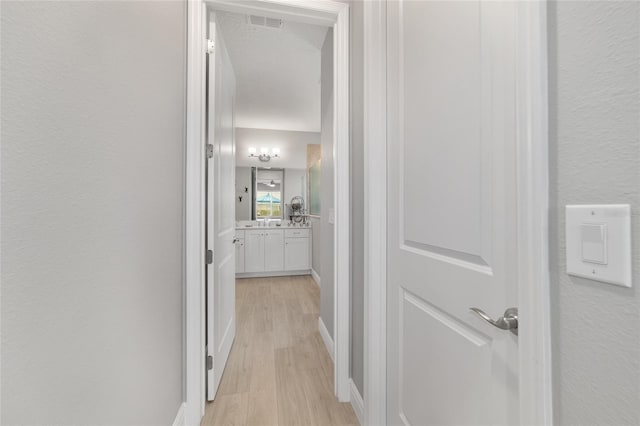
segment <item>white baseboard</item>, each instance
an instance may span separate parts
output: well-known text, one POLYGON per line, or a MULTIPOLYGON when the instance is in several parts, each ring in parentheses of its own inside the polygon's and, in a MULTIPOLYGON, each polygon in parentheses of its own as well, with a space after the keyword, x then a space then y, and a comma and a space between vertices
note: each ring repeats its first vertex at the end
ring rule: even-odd
POLYGON ((326 348, 330 355, 332 361, 335 363, 334 352, 334 343, 324 323, 323 322, 321 316, 318 319, 318 326, 319 332, 322 338, 326 348))
POLYGON ((178 412, 172 425, 173 426, 185 426, 185 403, 182 403, 179 408, 178 412))
POLYGON ((312 277, 318 286, 319 287, 321 287, 321 279, 318 273, 313 269, 311 269, 311 273, 312 277))
POLYGON ((293 276, 298 276, 307 275, 311 274, 311 270, 299 270, 297 271, 275 271, 253 272, 237 272, 235 275, 236 278, 259 278, 270 277, 293 276))
POLYGON ((349 379, 350 393, 350 402, 353 409, 359 421, 360 425, 363 425, 364 405, 364 401, 352 379, 349 379))

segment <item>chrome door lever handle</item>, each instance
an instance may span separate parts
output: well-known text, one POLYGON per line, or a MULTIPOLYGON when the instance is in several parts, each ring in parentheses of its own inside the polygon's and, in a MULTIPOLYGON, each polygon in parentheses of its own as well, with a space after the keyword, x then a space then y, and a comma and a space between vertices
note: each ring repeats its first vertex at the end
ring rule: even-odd
POLYGON ((509 308, 505 310, 504 315, 495 320, 490 317, 484 312, 478 308, 473 307, 469 309, 475 313, 479 316, 484 320, 494 326, 501 329, 510 331, 516 335, 518 335, 518 308, 509 308))

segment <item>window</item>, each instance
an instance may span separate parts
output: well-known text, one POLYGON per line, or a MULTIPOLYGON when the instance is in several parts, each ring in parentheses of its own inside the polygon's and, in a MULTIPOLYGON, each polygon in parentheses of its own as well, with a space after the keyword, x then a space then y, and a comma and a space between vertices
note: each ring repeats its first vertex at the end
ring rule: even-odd
POLYGON ((256 168, 253 174, 254 180, 255 196, 253 206, 253 219, 283 219, 283 193, 284 169, 268 169, 256 168))

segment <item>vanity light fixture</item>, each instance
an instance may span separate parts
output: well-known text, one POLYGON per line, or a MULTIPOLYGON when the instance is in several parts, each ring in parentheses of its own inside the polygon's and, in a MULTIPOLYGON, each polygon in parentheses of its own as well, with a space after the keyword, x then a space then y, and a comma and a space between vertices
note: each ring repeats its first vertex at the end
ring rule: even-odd
POLYGON ((260 154, 257 154, 256 148, 250 147, 248 151, 249 151, 249 157, 254 157, 258 158, 261 162, 267 162, 274 158, 280 158, 280 148, 274 148, 269 152, 268 148, 260 148, 260 154))

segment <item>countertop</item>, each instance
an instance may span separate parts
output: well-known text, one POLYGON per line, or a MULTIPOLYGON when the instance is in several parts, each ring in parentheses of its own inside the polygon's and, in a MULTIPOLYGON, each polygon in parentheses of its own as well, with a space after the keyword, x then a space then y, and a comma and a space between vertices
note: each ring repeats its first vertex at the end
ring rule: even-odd
POLYGON ((290 226, 286 225, 278 226, 236 226, 236 230, 251 230, 255 229, 262 230, 268 229, 272 230, 285 229, 311 229, 311 225, 309 224, 301 226, 300 225, 290 226))

